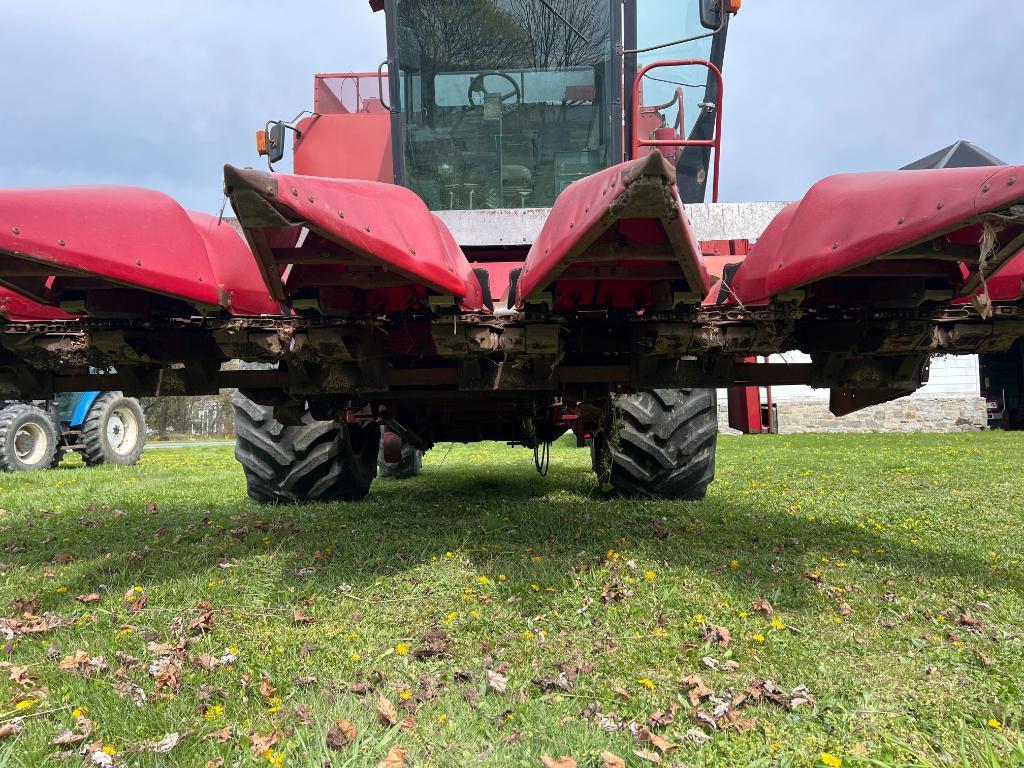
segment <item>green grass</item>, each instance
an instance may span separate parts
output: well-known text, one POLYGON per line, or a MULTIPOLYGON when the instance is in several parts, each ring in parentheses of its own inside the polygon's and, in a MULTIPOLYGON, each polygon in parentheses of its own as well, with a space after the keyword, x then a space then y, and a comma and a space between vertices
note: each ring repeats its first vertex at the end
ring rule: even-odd
POLYGON ((395 742, 407 748, 411 765, 539 766, 539 755, 574 755, 580 766, 599 766, 605 749, 638 766, 640 745, 628 729, 606 732, 592 713, 641 723, 674 700, 682 705, 673 724, 656 730, 677 745, 663 765, 819 765, 825 752, 850 765, 1024 765, 1024 626, 1024 435, 962 434, 722 437, 717 479, 703 503, 661 503, 603 499, 596 490, 586 453, 563 441, 554 447, 548 477, 536 476, 529 452, 492 445, 441 447, 427 455, 423 476, 407 482, 377 480, 366 502, 267 509, 250 502, 229 447, 151 451, 136 468, 73 468, 0 478, 0 615, 14 615, 11 599, 38 595, 38 610, 73 619, 68 627, 14 638, 0 659, 27 671, 46 695, 24 691, 0 671, 0 723, 26 714, 20 734, 0 742, 0 766, 35 766, 59 748, 48 743, 85 706, 99 740, 125 765, 200 765, 222 756, 227 766, 270 764, 252 753, 247 733, 280 734, 271 756, 288 765, 376 765, 395 742), (791 711, 764 702, 740 710, 757 725, 744 732, 721 730, 702 746, 685 739, 691 707, 677 681, 694 673, 719 695, 768 678, 785 691, 806 684, 817 702, 791 711), (146 637, 173 644, 197 613, 199 599, 216 608, 213 632, 191 635, 178 692, 156 691, 146 637), (561 662, 583 667, 570 691, 544 691, 538 683, 561 662), (78 649, 104 658, 109 668, 87 677, 57 666, 78 649), (414 658, 424 631, 447 630, 450 657, 414 658), (339 717, 357 726, 357 741, 339 751, 327 747, 324 734, 339 717), (407 728, 381 726, 375 709, 377 692, 396 704, 407 728), (220 657, 226 647, 237 648, 237 663, 205 671, 189 661, 205 651, 220 657), (695 616, 732 631, 728 648, 706 644, 695 616), (483 672, 507 664, 507 691, 488 690, 483 672), (165 756, 144 749, 172 731, 182 740, 165 756), (137 585, 148 598, 143 611, 131 612, 123 594, 137 585), (758 598, 771 601, 779 627, 749 609, 758 598), (116 690, 129 680, 146 694, 140 706, 116 690), (615 581, 631 595, 606 603, 601 592, 615 581), (708 669, 704 656, 740 663, 736 671, 708 669), (201 737, 227 725, 235 732, 225 745, 201 737), (962 613, 983 621, 980 633, 958 624, 962 613), (278 689, 271 701, 257 691, 262 676, 278 689), (83 606, 74 597, 101 591, 102 601, 83 606), (300 724, 295 706, 311 710, 313 724, 300 724), (317 621, 295 623, 296 607, 317 621), (38 703, 15 711, 19 695, 38 703), (352 692, 362 682, 373 694, 352 692))

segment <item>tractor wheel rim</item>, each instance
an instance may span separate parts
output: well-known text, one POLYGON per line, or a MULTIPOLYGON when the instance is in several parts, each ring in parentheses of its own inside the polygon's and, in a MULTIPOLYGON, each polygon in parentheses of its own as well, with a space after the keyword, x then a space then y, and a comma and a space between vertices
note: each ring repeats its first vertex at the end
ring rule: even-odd
POLYGON ((113 411, 107 421, 106 432, 108 442, 115 455, 125 455, 131 453, 138 441, 138 423, 134 414, 128 408, 118 408, 113 411))
POLYGON ((18 428, 14 441, 15 453, 19 461, 29 466, 40 462, 46 452, 47 442, 45 433, 40 425, 32 423, 27 423, 18 428))

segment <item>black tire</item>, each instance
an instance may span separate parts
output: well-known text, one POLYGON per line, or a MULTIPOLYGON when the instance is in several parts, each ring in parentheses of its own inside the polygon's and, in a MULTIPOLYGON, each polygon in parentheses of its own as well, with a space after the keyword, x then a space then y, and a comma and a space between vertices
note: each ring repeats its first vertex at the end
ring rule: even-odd
POLYGON ((382 436, 377 459, 378 473, 380 477, 398 479, 407 479, 421 475, 423 452, 403 441, 401 449, 401 459, 396 462, 386 462, 384 452, 384 431, 382 427, 382 436))
POLYGON ((235 458, 243 465, 249 498, 264 504, 283 504, 332 501, 355 501, 365 497, 375 476, 380 432, 377 426, 358 427, 332 421, 316 421, 308 412, 302 417, 302 426, 285 426, 273 418, 273 408, 256 404, 237 391, 232 398, 235 413, 236 439, 235 458))
POLYGON ((617 418, 610 437, 599 434, 592 447, 594 467, 602 484, 606 483, 622 495, 662 499, 698 500, 705 497, 708 485, 714 480, 718 421, 716 391, 712 389, 657 389, 619 398, 617 402, 617 418))
POLYGON ((39 408, 28 404, 17 403, 8 406, 0 410, 0 470, 9 472, 20 471, 30 471, 49 468, 53 460, 57 446, 57 434, 55 425, 49 415, 39 408))
POLYGON ((90 408, 82 425, 82 436, 84 447, 82 455, 86 466, 96 466, 107 463, 121 465, 135 465, 141 457, 145 444, 146 427, 142 407, 136 399, 125 397, 120 391, 102 393, 90 408))

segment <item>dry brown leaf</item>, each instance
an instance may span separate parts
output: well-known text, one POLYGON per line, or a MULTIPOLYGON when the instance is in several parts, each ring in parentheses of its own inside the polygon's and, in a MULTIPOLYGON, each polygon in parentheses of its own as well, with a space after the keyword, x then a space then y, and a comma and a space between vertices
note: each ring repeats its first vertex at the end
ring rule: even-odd
POLYGON ((631 693, 622 686, 617 685, 613 687, 613 692, 617 694, 621 698, 626 701, 629 701, 632 697, 631 693))
POLYGON ((643 744, 649 744, 653 746, 661 752, 666 753, 678 746, 658 734, 653 734, 647 726, 640 726, 636 732, 637 739, 643 744))
POLYGON ((173 693, 177 692, 181 685, 180 667, 177 662, 171 661, 156 675, 155 686, 155 690, 167 690, 173 693))
POLYGON ((248 735, 253 752, 257 757, 261 757, 267 753, 271 748, 279 742, 281 736, 275 731, 267 735, 261 735, 251 731, 248 735))
POLYGON ((203 738, 203 740, 212 740, 218 742, 216 743, 224 744, 230 741, 233 735, 233 731, 231 726, 226 726, 223 728, 206 734, 203 738))
POLYGON ((661 764, 661 757, 657 754, 648 750, 634 750, 634 754, 641 759, 657 764, 661 764))
POLYGON ((562 756, 556 759, 542 754, 540 758, 541 763, 544 768, 577 768, 577 761, 572 756, 562 756))
POLYGON ((421 638, 422 645, 413 652, 413 656, 418 659, 439 657, 448 655, 448 647, 450 640, 448 633, 441 629, 433 629, 424 633, 421 638))
POLYGON ((357 735, 357 731, 354 725, 345 719, 339 719, 334 726, 330 728, 326 736, 326 742, 328 746, 334 749, 340 749, 352 744, 355 740, 357 735))
POLYGON ((848 616, 852 614, 853 610, 848 602, 843 601, 839 603, 838 612, 840 616, 848 616))
POLYGON ((89 737, 85 734, 76 733, 70 729, 66 728, 52 739, 50 743, 57 746, 69 746, 77 744, 89 737))
POLYGON ((203 653, 191 659, 194 665, 206 671, 210 671, 216 667, 218 663, 217 659, 209 653, 203 653))
POLYGON ((485 676, 488 687, 502 694, 507 688, 508 680, 507 676, 500 673, 494 670, 485 670, 485 676))
POLYGON ((979 632, 984 628, 983 622, 967 614, 961 614, 958 619, 958 624, 967 628, 972 631, 979 632))
POLYGON ((31 598, 23 598, 17 597, 12 599, 12 603, 18 613, 28 620, 34 620, 38 618, 35 613, 38 608, 38 595, 31 598))
POLYGON ((191 621, 189 625, 189 631, 197 633, 206 633, 212 631, 214 624, 214 610, 212 604, 205 600, 201 600, 196 604, 199 612, 196 618, 191 621))
POLYGON ((602 762, 602 768, 625 768, 626 763, 623 759, 608 751, 602 751, 600 755, 602 762))
POLYGON ((28 672, 28 666, 10 666, 10 680, 23 688, 29 689, 35 686, 28 672))
POLYGON ((75 599, 79 602, 85 604, 90 604, 98 602, 102 599, 101 593, 96 592, 85 595, 80 595, 75 599))
POLYGON ((150 748, 152 752, 159 754, 164 754, 170 752, 178 743, 180 739, 180 734, 175 732, 164 735, 164 738, 154 744, 150 748))
POLYGON ((224 764, 224 758, 219 757, 210 760, 205 764, 204 768, 223 768, 224 764))
POLYGON ((978 656, 979 660, 984 667, 989 667, 993 666, 994 662, 992 658, 980 651, 976 651, 978 656))
POLYGON ((311 710, 308 706, 301 704, 296 704, 293 708, 293 712, 300 723, 304 725, 309 725, 313 723, 314 718, 311 710))
POLYGON ((398 715, 395 706, 383 694, 379 694, 376 706, 382 724, 388 726, 393 726, 397 724, 398 720, 398 715))
POLYGON ((387 754, 376 768, 405 768, 408 764, 408 757, 407 752, 403 746, 399 744, 394 744, 387 754))
POLYGON ((768 600, 764 599, 756 599, 750 603, 750 609, 752 612, 760 614, 764 616, 769 616, 774 613, 774 609, 768 600))
POLYGON ((16 735, 23 729, 21 723, 9 722, 0 726, 0 741, 16 735))
POLYGON ((691 675, 679 682, 679 686, 688 692, 688 697, 691 705, 695 707, 699 705, 702 700, 711 696, 714 692, 710 688, 706 687, 702 679, 696 675, 691 675))
POLYGON ((134 613, 140 612, 146 607, 148 600, 147 594, 143 593, 136 598, 128 607, 128 611, 134 613))
POLYGON ((260 694, 265 698, 270 699, 278 689, 272 686, 268 678, 262 677, 259 689, 260 694))
POLYGON ((317 621, 315 617, 308 614, 301 608, 296 608, 293 612, 293 621, 298 624, 311 624, 317 621))

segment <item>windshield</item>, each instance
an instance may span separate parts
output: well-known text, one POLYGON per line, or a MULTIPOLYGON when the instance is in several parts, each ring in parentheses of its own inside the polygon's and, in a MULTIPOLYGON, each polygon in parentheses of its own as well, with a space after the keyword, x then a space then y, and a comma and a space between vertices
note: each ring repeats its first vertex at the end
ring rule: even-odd
POLYGON ((609 0, 399 0, 397 13, 404 183, 419 194, 432 210, 550 206, 567 184, 610 165, 613 127, 610 107, 613 75, 609 0))

